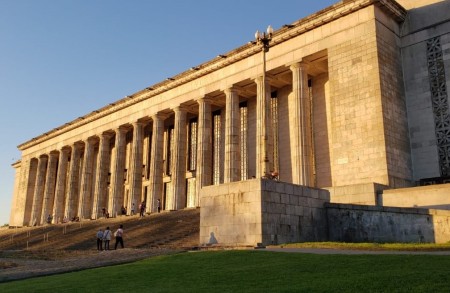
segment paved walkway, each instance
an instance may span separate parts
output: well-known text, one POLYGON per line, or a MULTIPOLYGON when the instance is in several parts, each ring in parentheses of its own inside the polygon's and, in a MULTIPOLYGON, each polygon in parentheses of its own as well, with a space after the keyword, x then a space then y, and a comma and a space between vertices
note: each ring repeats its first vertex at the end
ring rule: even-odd
POLYGON ((346 250, 336 249, 314 248, 282 248, 269 247, 261 250, 264 251, 282 252, 297 253, 322 254, 335 254, 356 255, 371 254, 376 255, 387 254, 391 255, 395 254, 400 255, 450 255, 450 251, 381 251, 383 250, 378 251, 370 250, 346 250))

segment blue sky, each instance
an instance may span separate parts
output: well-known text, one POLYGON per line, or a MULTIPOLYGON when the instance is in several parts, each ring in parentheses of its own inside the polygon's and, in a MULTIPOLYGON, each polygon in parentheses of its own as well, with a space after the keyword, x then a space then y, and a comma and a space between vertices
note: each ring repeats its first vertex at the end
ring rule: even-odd
POLYGON ((336 0, 290 1, 273 1, 235 0, 223 1, 205 0, 187 1, 175 0, 171 1, 63 0, 0 0, 0 125, 2 138, 0 142, 0 226, 9 221, 14 181, 14 170, 10 165, 21 157, 17 145, 74 119, 204 62, 253 40, 255 30, 265 30, 269 23, 276 29, 336 3, 336 0))

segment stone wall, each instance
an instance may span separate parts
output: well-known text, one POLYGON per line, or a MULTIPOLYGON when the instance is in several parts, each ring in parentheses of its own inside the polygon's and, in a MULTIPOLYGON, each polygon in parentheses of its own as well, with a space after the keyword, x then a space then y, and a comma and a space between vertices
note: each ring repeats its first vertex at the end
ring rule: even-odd
POLYGON ((419 187, 384 190, 381 196, 380 204, 384 206, 403 207, 414 207, 450 210, 450 184, 440 184, 438 185, 421 186, 419 187))
POLYGON ((407 121, 406 106, 403 84, 403 76, 401 64, 400 43, 400 29, 398 23, 393 21, 394 20, 383 11, 377 8, 376 13, 378 21, 376 25, 377 35, 377 48, 382 112, 382 122, 384 137, 388 179, 387 185, 393 188, 407 186, 412 177, 410 146, 407 121))
MULTIPOLYGON (((357 31, 361 30, 365 33, 332 47, 328 48, 329 82, 331 95, 330 108, 332 161, 331 165, 332 169, 333 186, 339 186, 372 182, 376 182, 388 185, 386 150, 383 123, 383 110, 382 106, 377 46, 376 21, 368 21, 353 28, 357 31)), ((374 10, 368 12, 370 17, 374 17, 374 10)))
POLYGON ((323 241, 327 239, 326 215, 324 207, 324 203, 329 201, 329 193, 325 190, 315 189, 276 181, 261 179, 253 179, 244 181, 205 187, 200 191, 200 244, 218 244, 224 246, 252 246, 307 241, 323 241))
POLYGON ((450 241, 450 211, 434 210, 410 208, 403 208, 368 206, 349 205, 339 204, 326 204, 327 210, 329 241, 360 242, 407 242, 416 243, 420 242, 443 243, 450 241))
POLYGON ((330 202, 335 203, 360 204, 358 205, 377 205, 377 194, 381 193, 381 191, 388 188, 388 186, 374 183, 363 183, 361 184, 348 185, 344 186, 330 187, 326 188, 330 193, 330 202))

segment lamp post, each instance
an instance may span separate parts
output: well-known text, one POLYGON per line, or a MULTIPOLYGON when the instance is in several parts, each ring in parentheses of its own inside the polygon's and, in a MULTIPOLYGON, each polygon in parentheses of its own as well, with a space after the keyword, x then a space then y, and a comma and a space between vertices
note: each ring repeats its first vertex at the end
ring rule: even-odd
POLYGON ((267 88, 266 75, 266 54, 269 50, 271 39, 272 41, 273 28, 269 25, 266 32, 262 32, 256 31, 255 36, 256 44, 261 46, 263 58, 263 67, 262 78, 259 85, 260 89, 260 96, 257 101, 258 114, 259 118, 259 122, 257 134, 257 144, 259 149, 257 152, 257 172, 258 177, 266 176, 267 171, 271 171, 272 166, 269 157, 270 152, 269 148, 270 140, 270 128, 269 126, 270 122, 268 108, 267 88))
POLYGON ((265 32, 259 32, 258 29, 255 33, 255 37, 257 45, 262 45, 263 59, 263 82, 265 82, 266 62, 266 52, 268 52, 270 47, 269 44, 272 39, 273 29, 270 24, 267 29, 267 33, 265 32))

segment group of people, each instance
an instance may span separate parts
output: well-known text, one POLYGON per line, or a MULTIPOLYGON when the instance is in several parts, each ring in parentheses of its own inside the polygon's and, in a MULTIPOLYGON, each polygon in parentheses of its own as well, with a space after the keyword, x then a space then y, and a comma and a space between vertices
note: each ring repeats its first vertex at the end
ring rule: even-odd
MULTIPOLYGON (((146 206, 146 202, 145 200, 141 202, 138 207, 140 217, 144 217, 145 215, 146 206)), ((102 214, 104 218, 109 218, 110 216, 109 212, 105 209, 107 208, 102 208, 102 214)), ((127 215, 127 206, 126 208, 123 204, 120 211, 121 215, 127 215)), ((161 209, 161 203, 160 199, 157 199, 157 212, 160 213, 161 209)), ((135 213, 135 205, 133 202, 132 205, 130 212, 130 215, 134 215, 135 213)))
MULTIPOLYGON (((112 237, 112 233, 109 227, 107 227, 104 231, 100 228, 98 232, 96 233, 97 243, 97 250, 100 251, 106 250, 110 250, 110 242, 112 237)), ((118 244, 120 244, 122 249, 123 247, 124 249, 123 235, 124 231, 123 230, 123 225, 120 225, 118 229, 114 232, 115 242, 115 248, 113 249, 117 249, 118 244)))

